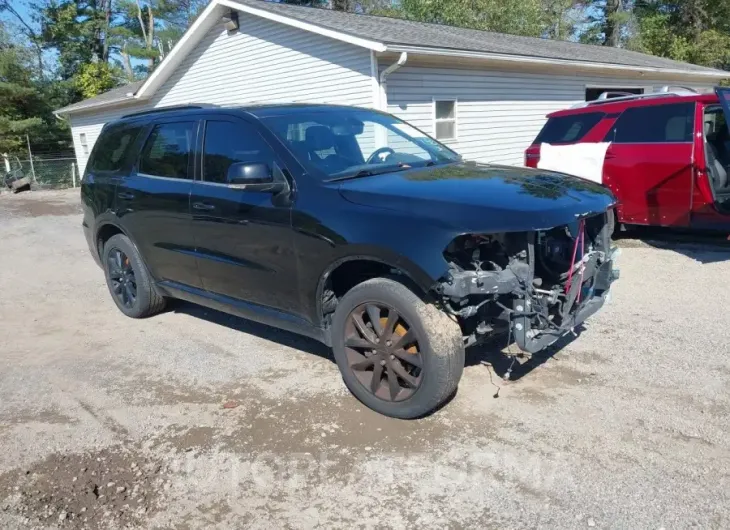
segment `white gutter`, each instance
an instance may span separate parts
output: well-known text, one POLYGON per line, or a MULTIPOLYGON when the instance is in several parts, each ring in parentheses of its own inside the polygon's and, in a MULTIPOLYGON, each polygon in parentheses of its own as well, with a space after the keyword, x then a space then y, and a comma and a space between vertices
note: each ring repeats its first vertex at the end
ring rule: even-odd
POLYGON ((730 73, 718 70, 701 71, 683 70, 668 68, 646 67, 622 65, 618 64, 589 62, 547 58, 520 56, 443 48, 394 45, 387 45, 387 51, 392 52, 411 53, 421 55, 430 55, 448 57, 470 58, 522 64, 534 64, 548 66, 562 65, 577 68, 582 68, 609 71, 631 71, 643 73, 662 74, 667 74, 693 78, 726 79, 730 78, 730 73))
POLYGON ((387 77, 405 64, 408 58, 408 54, 404 50, 400 55, 396 63, 394 63, 381 72, 379 78, 380 89, 381 93, 380 100, 380 109, 387 112, 387 77))
POLYGON ((66 110, 62 109, 53 112, 58 116, 63 115, 68 115, 72 113, 80 112, 97 109, 105 107, 114 107, 120 104, 131 102, 137 102, 133 94, 128 93, 127 95, 121 98, 117 98, 94 103, 72 108, 66 110))

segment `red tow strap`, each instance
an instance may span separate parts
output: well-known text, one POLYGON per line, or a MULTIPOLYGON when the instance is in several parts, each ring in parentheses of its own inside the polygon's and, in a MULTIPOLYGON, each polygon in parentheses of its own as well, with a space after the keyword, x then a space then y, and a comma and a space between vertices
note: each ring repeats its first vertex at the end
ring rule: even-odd
MULTIPOLYGON (((579 233, 575 240, 571 263, 571 266, 568 277, 565 290, 566 294, 569 292, 572 284, 572 279, 575 268, 575 261, 579 245, 581 246, 581 260, 585 252, 584 232, 585 230, 585 219, 580 219, 578 227, 579 233)), ((583 267, 581 267, 581 286, 583 282, 583 267)), ((579 290, 577 301, 580 302, 581 293, 579 290)))

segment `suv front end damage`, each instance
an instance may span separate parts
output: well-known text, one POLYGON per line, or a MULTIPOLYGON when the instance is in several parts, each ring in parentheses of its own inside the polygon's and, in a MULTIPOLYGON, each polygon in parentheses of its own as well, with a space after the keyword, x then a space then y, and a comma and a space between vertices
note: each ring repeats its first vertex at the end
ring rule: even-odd
POLYGON ((458 319, 468 345, 473 345, 496 333, 507 332, 513 336, 518 347, 525 352, 534 353, 546 348, 598 311, 607 300, 612 282, 618 278, 618 270, 615 266, 618 250, 611 247, 609 215, 605 213, 579 216, 574 223, 544 230, 495 234, 467 234, 455 238, 443 252, 450 269, 435 288, 445 311, 458 319))

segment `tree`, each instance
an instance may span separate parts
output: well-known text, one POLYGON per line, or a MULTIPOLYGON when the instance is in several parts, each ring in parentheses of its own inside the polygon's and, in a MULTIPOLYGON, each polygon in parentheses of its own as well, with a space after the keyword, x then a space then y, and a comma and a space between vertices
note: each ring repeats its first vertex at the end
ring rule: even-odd
POLYGON ((34 141, 55 142, 59 145, 68 145, 68 133, 64 132, 67 126, 59 122, 52 114, 53 105, 59 102, 62 91, 54 90, 46 83, 39 82, 35 77, 36 72, 34 52, 14 40, 8 32, 4 24, 0 21, 0 153, 14 154, 25 151, 26 134, 34 141))
POLYGON ((571 39, 576 32, 577 28, 584 18, 582 0, 542 0, 541 4, 544 15, 543 24, 543 33, 545 37, 558 40, 566 40, 571 39))
POLYGON ((9 0, 0 0, 0 13, 8 13, 20 27, 20 33, 24 36, 34 49, 37 61, 38 75, 43 76, 45 69, 44 67, 43 52, 40 35, 32 26, 30 21, 21 15, 19 11, 11 4, 9 0))
POLYGON ((655 0, 648 0, 636 5, 634 12, 638 26, 635 37, 629 42, 630 46, 640 51, 677 60, 718 68, 728 69, 730 65, 730 19, 730 0, 677 0, 670 2, 655 0))
POLYGON ((582 5, 587 14, 586 19, 586 26, 579 37, 581 42, 616 47, 624 47, 632 37, 632 31, 634 0, 583 0, 582 5))
POLYGON ((83 98, 90 98, 107 91, 121 84, 118 70, 114 68, 107 63, 99 62, 91 62, 83 65, 74 79, 74 85, 83 98))
POLYGON ((58 52, 59 74, 62 79, 72 79, 84 64, 94 61, 106 63, 109 59, 109 30, 112 24, 112 0, 64 0, 60 2, 56 0, 50 0, 47 4, 39 8, 39 22, 41 29, 41 37, 45 48, 58 52))
POLYGON ((399 4, 386 12, 389 14, 412 20, 445 24, 476 29, 535 36, 541 36, 543 31, 543 14, 540 0, 401 0, 399 4))

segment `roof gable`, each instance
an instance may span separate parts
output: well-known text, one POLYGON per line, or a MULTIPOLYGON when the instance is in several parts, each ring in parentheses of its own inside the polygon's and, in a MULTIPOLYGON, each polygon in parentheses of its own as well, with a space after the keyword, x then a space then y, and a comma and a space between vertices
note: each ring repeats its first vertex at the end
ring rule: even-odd
POLYGON ((212 0, 153 73, 143 82, 134 83, 56 111, 58 113, 67 113, 129 101, 132 97, 137 100, 148 99, 157 91, 210 29, 232 10, 259 17, 379 52, 401 52, 448 57, 453 56, 538 64, 560 64, 606 71, 622 70, 677 75, 689 78, 710 80, 730 77, 730 72, 722 71, 622 49, 490 32, 436 24, 292 5, 260 0, 212 0))

